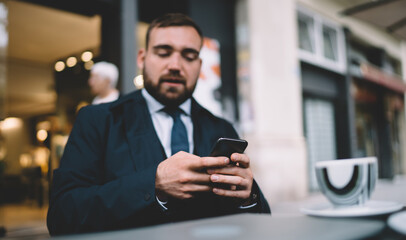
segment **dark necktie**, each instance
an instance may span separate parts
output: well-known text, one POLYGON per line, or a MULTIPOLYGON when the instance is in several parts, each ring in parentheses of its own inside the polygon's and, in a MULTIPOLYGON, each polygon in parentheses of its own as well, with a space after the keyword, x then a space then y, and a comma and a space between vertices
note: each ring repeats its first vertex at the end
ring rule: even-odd
POLYGON ((164 111, 170 115, 173 119, 173 125, 171 135, 171 155, 173 155, 180 151, 190 152, 189 151, 189 145, 187 131, 185 126, 180 117, 182 110, 178 108, 173 109, 171 108, 165 108, 164 111))

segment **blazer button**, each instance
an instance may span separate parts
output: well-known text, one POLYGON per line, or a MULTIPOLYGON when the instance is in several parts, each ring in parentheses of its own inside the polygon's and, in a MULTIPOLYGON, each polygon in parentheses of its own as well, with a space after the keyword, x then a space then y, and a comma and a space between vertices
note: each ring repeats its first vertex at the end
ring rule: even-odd
POLYGON ((148 193, 146 193, 144 197, 145 201, 147 201, 151 199, 151 195, 148 193))

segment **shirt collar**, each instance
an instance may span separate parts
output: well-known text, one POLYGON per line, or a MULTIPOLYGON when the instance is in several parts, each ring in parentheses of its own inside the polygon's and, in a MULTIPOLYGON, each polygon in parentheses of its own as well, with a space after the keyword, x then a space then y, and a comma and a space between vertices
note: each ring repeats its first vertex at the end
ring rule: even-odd
MULTIPOLYGON (((144 87, 141 92, 146 101, 150 114, 152 114, 162 110, 165 106, 158 101, 152 96, 148 93, 148 92, 144 87)), ((190 116, 191 112, 191 100, 189 97, 187 100, 180 105, 179 104, 179 108, 187 115, 190 116)))

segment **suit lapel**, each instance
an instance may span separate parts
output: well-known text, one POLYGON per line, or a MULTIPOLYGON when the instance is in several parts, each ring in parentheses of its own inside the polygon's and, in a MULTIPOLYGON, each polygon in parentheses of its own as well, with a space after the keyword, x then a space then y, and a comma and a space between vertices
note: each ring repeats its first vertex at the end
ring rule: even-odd
POLYGON ((211 137, 210 131, 208 131, 207 127, 206 118, 206 114, 204 114, 204 110, 192 97, 192 117, 194 133, 193 135, 194 141, 194 154, 198 156, 204 157, 209 155, 212 147, 212 142, 214 143, 211 137))
POLYGON ((141 94, 141 91, 137 91, 134 95, 133 99, 124 103, 123 110, 123 118, 126 137, 129 144, 131 155, 137 169, 143 169, 161 161, 166 157, 163 154, 163 149, 155 130, 145 101, 141 94))
MULTIPOLYGON (((160 162, 166 158, 163 148, 154 128, 151 117, 146 104, 145 100, 142 96, 141 91, 134 92, 130 98, 124 97, 116 104, 112 106, 115 108, 122 108, 125 135, 128 142, 132 159, 137 169, 143 169, 147 167, 160 162)), ((192 110, 191 114, 193 123, 194 135, 193 133, 194 143, 194 154, 201 156, 209 156, 213 144, 216 139, 212 139, 213 134, 209 131, 207 131, 207 123, 205 123, 207 115, 203 112, 206 111, 192 98, 192 110)))

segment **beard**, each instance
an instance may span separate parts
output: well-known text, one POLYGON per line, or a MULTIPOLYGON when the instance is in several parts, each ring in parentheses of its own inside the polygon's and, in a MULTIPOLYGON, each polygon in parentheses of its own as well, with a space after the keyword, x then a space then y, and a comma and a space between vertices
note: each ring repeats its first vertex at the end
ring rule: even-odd
POLYGON ((193 85, 187 88, 186 80, 185 78, 176 73, 171 73, 160 77, 157 84, 154 84, 150 78, 144 66, 143 72, 144 84, 145 88, 151 96, 153 96, 157 101, 166 106, 171 107, 177 107, 185 101, 192 96, 197 83, 197 78, 193 85), (166 82, 171 82, 180 84, 184 85, 181 87, 177 87, 165 86, 162 84, 166 82))

